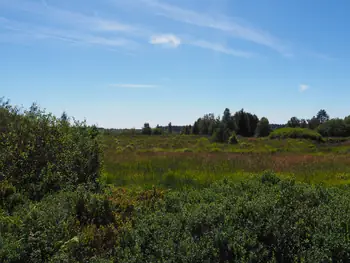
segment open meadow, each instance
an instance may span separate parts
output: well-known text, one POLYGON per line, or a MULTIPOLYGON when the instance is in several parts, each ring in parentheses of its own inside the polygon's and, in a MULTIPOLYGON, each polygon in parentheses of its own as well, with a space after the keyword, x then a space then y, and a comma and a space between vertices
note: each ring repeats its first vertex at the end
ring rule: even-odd
POLYGON ((241 138, 237 145, 222 144, 211 142, 210 138, 202 136, 168 135, 161 136, 123 135, 105 135, 102 140, 104 151, 104 168, 103 178, 108 183, 116 186, 149 188, 153 186, 168 188, 189 187, 189 186, 200 187, 207 186, 217 180, 227 178, 239 180, 245 177, 260 174, 265 171, 272 172, 282 178, 293 178, 300 182, 313 183, 323 183, 327 185, 335 185, 346 184, 350 182, 350 140, 344 139, 331 139, 321 143, 302 139, 241 138))

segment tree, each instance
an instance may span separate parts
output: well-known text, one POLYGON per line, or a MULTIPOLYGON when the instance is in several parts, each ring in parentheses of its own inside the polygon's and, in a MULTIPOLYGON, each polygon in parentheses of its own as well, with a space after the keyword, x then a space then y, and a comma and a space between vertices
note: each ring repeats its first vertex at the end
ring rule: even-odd
POLYGON ((252 113, 247 113, 248 118, 249 122, 249 136, 254 136, 255 133, 259 122, 259 118, 255 115, 250 114, 252 113))
POLYGON ((191 133, 195 135, 198 135, 199 133, 199 126, 198 121, 195 121, 192 127, 192 129, 191 133))
POLYGON ((267 118, 263 117, 262 117, 257 126, 256 132, 256 136, 259 137, 266 137, 270 134, 271 128, 270 130, 269 120, 267 118))
POLYGON ((350 125, 350 115, 344 118, 344 122, 346 125, 350 125))
POLYGON ((168 133, 171 134, 172 134, 173 130, 172 128, 172 124, 171 121, 168 125, 168 133))
POLYGON ((224 123, 220 123, 219 127, 215 129, 215 131, 213 133, 212 138, 214 142, 224 143, 225 141, 226 143, 228 142, 230 137, 232 133, 225 125, 224 123))
POLYGON ((222 121, 224 124, 228 124, 230 122, 231 118, 231 114, 229 109, 227 107, 224 112, 222 117, 222 121))
POLYGON ((158 125, 157 124, 156 128, 152 129, 152 134, 155 135, 162 135, 163 131, 161 127, 158 125))
POLYGON ((320 126, 320 121, 314 116, 313 118, 307 121, 308 125, 308 128, 313 130, 318 128, 319 124, 320 126))
POLYGON ((301 119, 300 122, 300 127, 303 128, 308 128, 308 124, 306 120, 305 119, 301 119))
POLYGON ((68 122, 69 120, 69 118, 66 112, 63 112, 60 119, 62 122, 68 122))
POLYGON ((142 129, 142 134, 145 135, 150 135, 152 134, 152 130, 149 124, 150 123, 145 123, 143 128, 142 129))
POLYGON ((223 122, 226 126, 226 127, 232 131, 234 131, 236 129, 234 120, 232 115, 231 114, 230 110, 227 108, 226 108, 223 114, 223 116, 221 122, 223 122))
POLYGON ((288 121, 287 126, 287 127, 296 128, 296 127, 300 127, 300 121, 297 117, 293 117, 288 121))
POLYGON ((332 119, 324 123, 319 126, 318 131, 322 136, 329 137, 346 137, 350 136, 350 125, 347 125, 343 119, 332 119))
POLYGON ((246 112, 245 113, 243 109, 240 111, 235 113, 234 117, 233 118, 237 132, 237 134, 242 136, 249 137, 254 136, 255 131, 257 127, 259 120, 257 116, 250 113, 246 112))
POLYGON ((323 109, 322 109, 317 113, 316 117, 319 121, 321 125, 322 124, 329 120, 330 117, 329 116, 325 110, 323 109))

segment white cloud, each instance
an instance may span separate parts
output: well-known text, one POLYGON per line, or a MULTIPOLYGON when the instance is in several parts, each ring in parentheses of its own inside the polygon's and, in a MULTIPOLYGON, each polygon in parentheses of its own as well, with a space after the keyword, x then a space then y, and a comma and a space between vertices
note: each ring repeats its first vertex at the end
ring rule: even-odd
POLYGON ((309 86, 305 84, 301 84, 299 87, 300 92, 304 92, 310 88, 309 86))
POLYGON ((155 88, 159 87, 157 85, 141 84, 113 84, 109 85, 112 87, 123 88, 132 88, 130 89, 136 88, 134 89, 141 88, 139 89, 146 88, 155 88))
POLYGON ((177 47, 181 44, 181 39, 176 36, 172 34, 164 34, 162 35, 153 35, 150 40, 150 43, 156 45, 164 45, 170 47, 176 48, 177 47))
POLYGON ((285 54, 291 55, 287 50, 287 47, 277 38, 271 35, 267 32, 262 31, 236 21, 234 19, 222 16, 213 16, 206 14, 198 13, 194 11, 185 9, 172 5, 161 2, 157 0, 139 0, 154 9, 156 14, 166 17, 173 20, 201 27, 210 28, 224 32, 230 36, 249 41, 268 47, 277 51, 284 55, 285 54))

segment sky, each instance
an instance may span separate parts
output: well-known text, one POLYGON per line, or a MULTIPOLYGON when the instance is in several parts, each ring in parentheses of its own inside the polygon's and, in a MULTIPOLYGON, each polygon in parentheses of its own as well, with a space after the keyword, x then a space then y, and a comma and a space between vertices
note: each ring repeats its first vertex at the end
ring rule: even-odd
POLYGON ((286 123, 291 117, 310 118, 320 109, 326 109, 331 117, 342 117, 350 115, 350 77, 348 72, 350 67, 350 15, 350 1, 346 0, 295 0, 291 1, 269 0, 262 1, 228 0, 0 0, 0 96, 10 100, 11 104, 29 107, 34 101, 47 111, 59 116, 64 111, 77 119, 106 128, 141 128, 145 122, 155 125, 166 125, 171 122, 175 125, 190 124, 206 113, 222 114, 226 107, 233 112, 243 109, 269 119, 271 123, 286 123))

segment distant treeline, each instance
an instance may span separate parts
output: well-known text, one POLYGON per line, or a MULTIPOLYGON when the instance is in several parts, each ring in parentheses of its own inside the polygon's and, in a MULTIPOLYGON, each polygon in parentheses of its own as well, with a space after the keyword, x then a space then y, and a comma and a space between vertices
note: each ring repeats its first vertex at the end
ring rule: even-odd
POLYGON ((285 127, 298 128, 307 128, 319 132, 322 136, 329 137, 346 137, 350 136, 350 116, 341 119, 339 118, 331 119, 326 111, 322 109, 314 116, 309 119, 300 119, 296 117, 292 117, 286 124, 270 124, 266 117, 258 118, 257 115, 247 112, 243 109, 232 114, 230 109, 226 108, 221 116, 216 116, 212 113, 206 114, 202 117, 197 119, 192 125, 174 126, 171 122, 166 126, 161 126, 151 127, 149 123, 145 123, 143 129, 105 129, 104 132, 110 134, 136 134, 151 135, 174 134, 213 136, 219 141, 226 141, 234 133, 241 136, 248 137, 261 137, 268 136, 272 130, 285 127))

